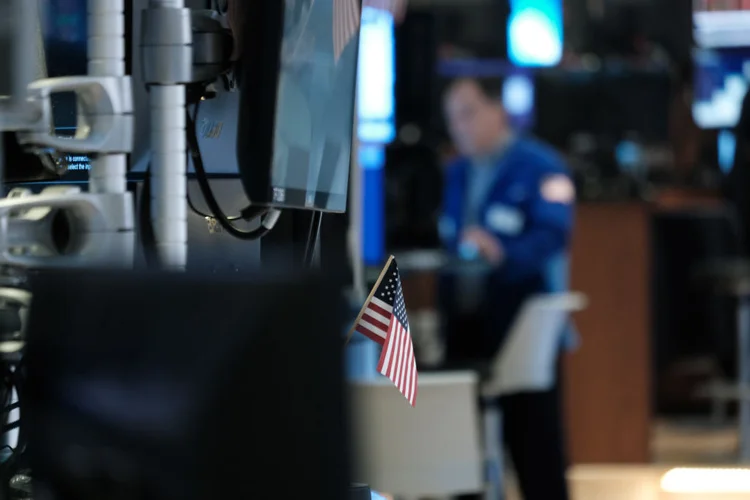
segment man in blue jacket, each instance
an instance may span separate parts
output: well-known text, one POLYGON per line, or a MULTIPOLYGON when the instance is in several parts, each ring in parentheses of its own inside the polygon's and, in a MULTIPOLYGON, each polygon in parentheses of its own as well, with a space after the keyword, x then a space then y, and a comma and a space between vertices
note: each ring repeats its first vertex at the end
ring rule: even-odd
MULTIPOLYGON (((491 359, 502 346, 504 337, 524 302, 534 294, 556 291, 562 286, 552 270, 556 264, 564 262, 573 222, 575 190, 564 162, 551 148, 535 140, 519 137, 510 128, 500 101, 487 93, 477 81, 465 79, 454 82, 445 93, 444 106, 449 130, 460 157, 448 168, 440 230, 446 249, 465 259, 485 261, 488 268, 474 273, 467 271, 445 277, 441 292, 447 315, 447 362, 491 359)), ((513 460, 525 500, 568 500, 565 472, 564 443, 559 393, 556 388, 550 391, 522 393, 502 398, 504 436, 513 460)))

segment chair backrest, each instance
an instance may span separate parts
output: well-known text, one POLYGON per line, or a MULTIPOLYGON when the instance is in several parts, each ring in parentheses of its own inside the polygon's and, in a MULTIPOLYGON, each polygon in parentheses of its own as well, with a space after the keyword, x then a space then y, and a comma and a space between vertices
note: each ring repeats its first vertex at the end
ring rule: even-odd
POLYGON ((482 387, 482 397, 493 397, 527 391, 542 391, 550 389, 554 384, 556 376, 556 358, 562 343, 562 335, 569 315, 586 307, 586 297, 582 294, 573 292, 536 295, 525 303, 514 323, 502 348, 493 362, 491 377, 482 387))
POLYGON ((419 374, 419 395, 416 406, 412 408, 388 379, 350 381, 350 402, 352 409, 354 441, 357 445, 354 480, 367 482, 373 490, 386 491, 393 495, 414 498, 454 495, 481 491, 483 466, 478 423, 480 419, 476 402, 478 377, 473 371, 461 372, 428 372, 419 374))

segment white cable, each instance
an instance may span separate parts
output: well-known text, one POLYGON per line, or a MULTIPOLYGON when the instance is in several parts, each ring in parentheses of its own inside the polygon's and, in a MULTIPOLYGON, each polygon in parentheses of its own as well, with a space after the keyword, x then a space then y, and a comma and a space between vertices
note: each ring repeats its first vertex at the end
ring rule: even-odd
POLYGON ((151 172, 151 189, 152 203, 151 210, 157 253, 163 266, 175 269, 185 269, 187 262, 187 229, 186 148, 185 88, 181 85, 153 85, 150 90, 151 108, 151 141, 152 149, 151 172))
MULTIPOLYGON (((170 269, 184 269, 187 264, 187 223, 188 219, 186 165, 186 115, 185 86, 180 84, 169 84, 165 85, 152 85, 150 89, 150 100, 151 114, 150 118, 152 151, 151 170, 151 182, 152 196, 151 211, 157 254, 162 265, 170 269)), ((184 0, 151 0, 149 5, 150 9, 184 9, 184 0)))
MULTIPOLYGON (((125 76, 125 27, 124 0, 88 0, 88 72, 90 76, 98 76, 121 77, 125 76)), ((102 154, 93 156, 89 176, 89 190, 93 193, 121 194, 126 192, 127 155, 123 154, 102 154)))

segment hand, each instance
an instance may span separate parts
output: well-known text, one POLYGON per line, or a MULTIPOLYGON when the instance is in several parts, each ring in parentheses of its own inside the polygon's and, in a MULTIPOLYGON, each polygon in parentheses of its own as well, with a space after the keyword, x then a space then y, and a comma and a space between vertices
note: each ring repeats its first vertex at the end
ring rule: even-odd
POLYGON ((473 226, 464 230, 461 239, 461 243, 468 243, 476 246, 480 254, 486 260, 493 265, 499 265, 504 260, 504 252, 501 244, 499 240, 487 231, 477 226, 473 226))

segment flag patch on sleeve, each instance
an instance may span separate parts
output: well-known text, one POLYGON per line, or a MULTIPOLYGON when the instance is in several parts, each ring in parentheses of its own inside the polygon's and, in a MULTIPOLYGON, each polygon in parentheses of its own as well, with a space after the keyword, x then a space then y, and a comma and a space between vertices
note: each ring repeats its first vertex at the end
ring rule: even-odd
POLYGON ((550 203, 554 203, 569 204, 575 202, 575 188, 571 180, 566 176, 561 174, 557 174, 548 177, 543 180, 541 187, 541 195, 544 200, 550 203))

